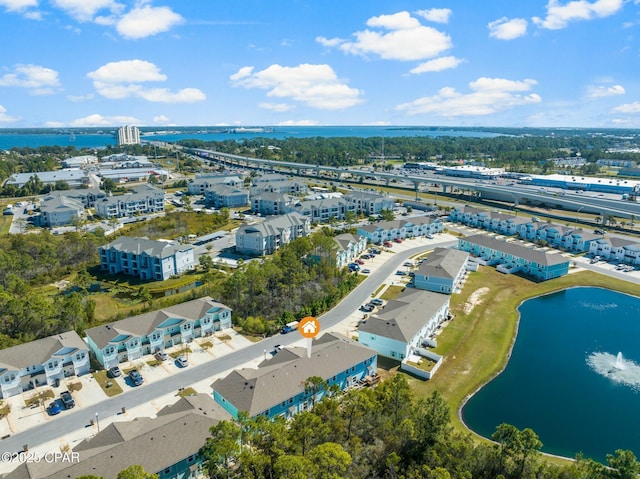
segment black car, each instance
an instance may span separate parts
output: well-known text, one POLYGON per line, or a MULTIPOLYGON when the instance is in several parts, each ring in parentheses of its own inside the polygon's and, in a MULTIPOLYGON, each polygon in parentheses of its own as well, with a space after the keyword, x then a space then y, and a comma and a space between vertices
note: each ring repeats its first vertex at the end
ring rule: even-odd
POLYGON ((75 402, 70 392, 68 391, 63 391, 60 396, 65 409, 70 409, 74 407, 75 406, 75 402))

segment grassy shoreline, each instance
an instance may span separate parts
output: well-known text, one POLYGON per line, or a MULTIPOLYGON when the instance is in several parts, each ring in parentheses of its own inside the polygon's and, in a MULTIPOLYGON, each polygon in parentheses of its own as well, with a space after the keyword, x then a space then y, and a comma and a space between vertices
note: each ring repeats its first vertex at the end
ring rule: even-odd
MULTIPOLYGON (((575 272, 560 278, 538 283, 516 275, 504 275, 489 267, 482 267, 478 272, 470 275, 462 293, 451 297, 451 310, 454 318, 438 337, 438 354, 444 355, 445 359, 435 377, 429 381, 422 381, 407 375, 414 390, 420 396, 426 397, 437 389, 456 413, 452 417, 452 424, 455 430, 462 433, 469 433, 477 440, 486 440, 467 428, 461 418, 461 408, 471 396, 506 367, 518 332, 519 314, 517 310, 522 302, 535 297, 574 287, 587 286, 605 288, 637 296, 638 285, 588 271, 575 272), (489 288, 469 312, 465 312, 465 306, 472 294, 480 288, 489 288)), ((562 458, 547 456, 552 462, 563 462, 562 458)))

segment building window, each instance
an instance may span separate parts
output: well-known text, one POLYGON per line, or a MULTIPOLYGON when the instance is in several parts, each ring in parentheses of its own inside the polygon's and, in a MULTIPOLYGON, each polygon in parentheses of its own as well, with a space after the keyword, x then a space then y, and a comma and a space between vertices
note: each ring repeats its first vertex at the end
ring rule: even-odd
POLYGON ((167 468, 162 472, 165 474, 169 474, 171 472, 171 468, 169 468, 171 467, 167 468))
POLYGON ((190 455, 187 459, 188 462, 190 463, 194 461, 195 459, 195 455, 190 455))

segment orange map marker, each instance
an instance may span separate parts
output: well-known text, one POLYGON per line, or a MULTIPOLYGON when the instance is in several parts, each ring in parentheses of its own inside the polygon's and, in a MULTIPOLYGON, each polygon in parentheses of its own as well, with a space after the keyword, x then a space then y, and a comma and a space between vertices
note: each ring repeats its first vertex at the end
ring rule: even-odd
POLYGON ((299 332, 303 337, 311 339, 317 336, 320 330, 320 324, 318 320, 314 317, 308 316, 300 320, 298 327, 299 332))

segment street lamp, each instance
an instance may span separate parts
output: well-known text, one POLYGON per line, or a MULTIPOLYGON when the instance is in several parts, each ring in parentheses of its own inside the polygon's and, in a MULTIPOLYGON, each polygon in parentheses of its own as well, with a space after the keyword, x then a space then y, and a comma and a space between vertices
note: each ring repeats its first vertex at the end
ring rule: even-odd
POLYGON ((97 429, 98 434, 100 432, 100 428, 99 423, 98 413, 96 411, 95 416, 95 418, 97 429))

